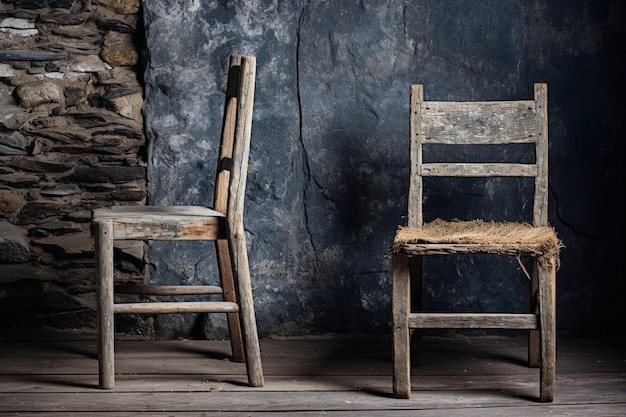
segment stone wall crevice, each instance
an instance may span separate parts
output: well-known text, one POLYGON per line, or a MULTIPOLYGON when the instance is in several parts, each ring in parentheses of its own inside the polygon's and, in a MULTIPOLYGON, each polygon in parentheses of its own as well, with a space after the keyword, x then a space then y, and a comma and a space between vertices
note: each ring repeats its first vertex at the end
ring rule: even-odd
POLYGON ((296 92, 298 111, 298 141, 302 158, 303 180, 303 187, 302 191, 304 224, 310 242, 314 260, 314 265, 319 263, 318 251, 316 248, 314 238, 310 228, 310 218, 308 212, 309 208, 308 199, 309 187, 314 178, 312 177, 309 158, 304 136, 304 121, 301 85, 301 72, 300 65, 301 61, 300 50, 302 40, 301 37, 301 29, 305 22, 305 17, 310 0, 305 0, 301 7, 297 24, 296 37, 295 65, 296 79, 296 92))

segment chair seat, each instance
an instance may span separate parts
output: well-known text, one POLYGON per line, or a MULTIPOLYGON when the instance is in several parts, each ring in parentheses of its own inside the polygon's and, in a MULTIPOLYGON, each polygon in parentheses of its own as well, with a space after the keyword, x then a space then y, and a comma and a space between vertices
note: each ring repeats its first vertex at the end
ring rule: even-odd
POLYGON ((96 209, 93 213, 93 218, 104 218, 119 221, 127 222, 142 221, 148 219, 158 220, 158 219, 171 216, 195 218, 200 217, 225 217, 224 214, 207 207, 201 206, 112 206, 114 207, 96 209))
POLYGON ((420 228, 401 227, 396 233, 392 250, 395 254, 414 255, 440 253, 479 253, 512 254, 525 253, 540 257, 553 257, 558 264, 559 249, 562 245, 553 228, 545 226, 533 226, 527 223, 505 222, 490 222, 481 220, 463 221, 446 221, 438 219, 431 222, 426 223, 420 228))
POLYGON ((209 239, 226 239, 226 216, 222 213, 207 207, 199 206, 115 206, 108 208, 101 208, 93 211, 93 221, 111 220, 114 224, 114 232, 117 239, 181 239, 186 240, 209 239))

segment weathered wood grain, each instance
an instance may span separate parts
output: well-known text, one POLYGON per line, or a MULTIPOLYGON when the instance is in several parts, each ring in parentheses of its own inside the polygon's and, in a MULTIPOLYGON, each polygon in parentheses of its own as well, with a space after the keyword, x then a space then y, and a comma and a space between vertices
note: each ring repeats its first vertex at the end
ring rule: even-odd
POLYGON ((458 144, 493 144, 532 143, 536 141, 536 115, 535 102, 531 100, 522 100, 518 101, 458 102, 450 102, 430 101, 421 103, 421 133, 423 143, 458 144))

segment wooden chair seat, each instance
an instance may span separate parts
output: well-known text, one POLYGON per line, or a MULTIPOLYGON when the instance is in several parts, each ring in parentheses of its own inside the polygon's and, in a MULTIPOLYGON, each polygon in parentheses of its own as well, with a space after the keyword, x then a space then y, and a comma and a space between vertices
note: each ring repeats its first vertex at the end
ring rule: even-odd
POLYGON ((118 206, 109 208, 96 209, 93 214, 94 218, 110 220, 114 222, 117 239, 127 239, 164 240, 172 239, 189 240, 210 240, 226 238, 226 215, 210 208, 201 206, 118 206))
POLYGON ((137 219, 148 218, 158 219, 159 217, 176 216, 187 217, 191 218, 196 217, 225 217, 225 214, 208 207, 202 206, 189 206, 182 205, 178 206, 116 206, 94 210, 94 214, 100 217, 115 219, 119 221, 130 222, 136 222, 137 219))
POLYGON ((423 224, 422 228, 400 227, 395 236, 392 251, 397 254, 414 255, 457 253, 485 253, 507 255, 525 254, 558 262, 561 243, 552 227, 546 226, 534 226, 528 223, 506 222, 489 222, 481 220, 463 221, 447 221, 439 219, 423 224))

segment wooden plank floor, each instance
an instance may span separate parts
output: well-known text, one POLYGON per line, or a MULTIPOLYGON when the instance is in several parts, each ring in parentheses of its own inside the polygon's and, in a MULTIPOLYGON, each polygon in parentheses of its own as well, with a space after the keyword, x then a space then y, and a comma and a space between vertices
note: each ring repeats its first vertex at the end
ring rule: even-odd
POLYGON ((483 337, 425 338, 423 366, 412 369, 413 392, 410 400, 391 398, 390 343, 388 339, 332 337, 273 339, 260 341, 266 385, 261 388, 247 388, 244 364, 229 362, 229 343, 225 341, 183 340, 179 341, 149 341, 124 338, 116 342, 116 389, 110 392, 98 389, 95 338, 93 334, 43 332, 21 340, 0 340, 0 415, 41 416, 45 415, 80 416, 314 416, 349 417, 458 416, 626 416, 626 351, 623 341, 599 339, 558 339, 556 400, 550 404, 538 403, 538 370, 524 366, 526 337, 483 337))

